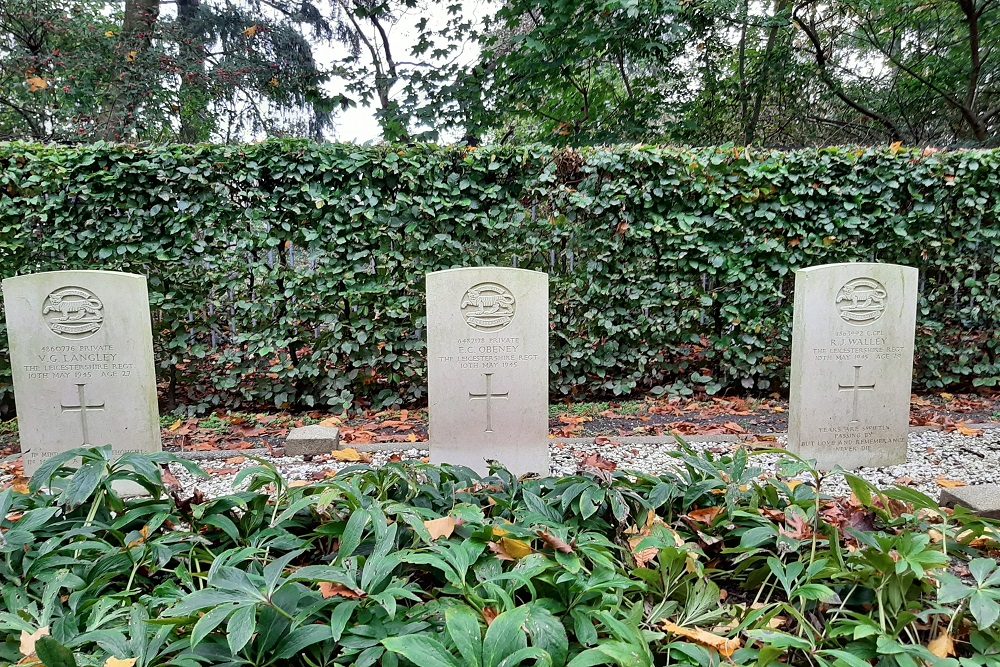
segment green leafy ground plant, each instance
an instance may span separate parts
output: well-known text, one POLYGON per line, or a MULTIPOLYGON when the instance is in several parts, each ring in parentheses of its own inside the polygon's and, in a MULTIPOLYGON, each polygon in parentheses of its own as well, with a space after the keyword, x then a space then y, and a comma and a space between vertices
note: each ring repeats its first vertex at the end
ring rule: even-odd
POLYGON ((1000 666, 1000 581, 996 525, 964 512, 940 509, 930 498, 908 488, 882 491, 851 475, 852 499, 833 499, 816 493, 823 476, 790 456, 777 477, 762 479, 747 450, 717 458, 682 449, 673 455, 674 470, 659 476, 620 471, 602 462, 561 478, 517 478, 497 467, 485 478, 459 467, 393 463, 381 468, 349 467, 332 479, 306 486, 291 486, 265 461, 238 474, 233 494, 219 498, 185 497, 165 485, 161 466, 172 461, 202 475, 196 466, 167 455, 126 455, 112 462, 108 448, 72 451, 48 461, 33 478, 27 495, 6 489, 0 496, 0 663, 65 667, 417 665, 421 667, 481 667, 622 665, 797 665, 819 667, 1000 666), (146 489, 146 497, 122 497, 123 484, 146 489))

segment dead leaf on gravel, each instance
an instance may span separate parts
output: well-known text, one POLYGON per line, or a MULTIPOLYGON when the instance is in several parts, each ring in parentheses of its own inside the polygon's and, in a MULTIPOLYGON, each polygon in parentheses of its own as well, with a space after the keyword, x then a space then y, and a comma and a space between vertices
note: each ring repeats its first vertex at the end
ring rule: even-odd
POLYGON ((958 480, 947 479, 947 478, 936 478, 936 483, 943 488, 959 488, 964 487, 969 485, 966 482, 958 480))
POLYGON ((977 437, 982 435, 983 431, 980 429, 974 429, 968 426, 963 422, 961 422, 956 426, 955 431, 960 434, 967 437, 977 437))
POLYGON ((617 464, 602 457, 596 453, 592 453, 581 460, 580 465, 582 467, 591 468, 602 471, 609 472, 613 471, 617 469, 617 464))
POLYGON ((240 465, 246 462, 248 458, 241 456, 236 456, 238 457, 233 457, 225 459, 225 463, 229 465, 240 465))
POLYGON ((682 627, 668 620, 664 620, 661 624, 664 630, 676 635, 683 637, 703 646, 717 650, 722 657, 729 658, 742 647, 742 642, 738 639, 728 639, 722 636, 696 628, 688 628, 682 627))
POLYGON ((437 519, 427 520, 423 522, 430 534, 433 541, 441 537, 447 538, 452 535, 457 524, 456 519, 450 516, 446 516, 437 519))
POLYGON ((240 471, 236 468, 226 467, 220 467, 218 468, 205 468, 205 472, 210 475, 228 475, 236 473, 240 471))
POLYGON ((344 462, 359 462, 370 463, 372 459, 371 455, 356 450, 352 448, 347 448, 342 450, 334 450, 330 455, 332 459, 344 462))

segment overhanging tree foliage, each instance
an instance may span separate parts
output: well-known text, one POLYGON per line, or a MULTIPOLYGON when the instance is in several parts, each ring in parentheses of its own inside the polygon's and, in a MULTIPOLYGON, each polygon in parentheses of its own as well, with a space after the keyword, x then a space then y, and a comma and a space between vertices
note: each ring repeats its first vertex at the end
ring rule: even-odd
POLYGON ((558 0, 514 0, 503 4, 491 23, 481 66, 469 79, 469 88, 482 91, 482 124, 492 136, 574 144, 617 141, 810 145, 851 142, 872 143, 898 141, 919 144, 995 144, 1000 136, 1000 3, 996 0, 902 0, 856 1, 775 0, 763 4, 740 0, 565 2, 558 0))
POLYGON ((0 137, 66 141, 122 140, 181 141, 240 140, 254 133, 277 134, 289 131, 299 135, 319 137, 339 99, 325 92, 322 86, 329 74, 313 58, 314 43, 336 37, 336 21, 308 2, 290 5, 249 0, 180 0, 169 4, 156 0, 128 0, 124 3, 89 0, 0 0, 0 137))

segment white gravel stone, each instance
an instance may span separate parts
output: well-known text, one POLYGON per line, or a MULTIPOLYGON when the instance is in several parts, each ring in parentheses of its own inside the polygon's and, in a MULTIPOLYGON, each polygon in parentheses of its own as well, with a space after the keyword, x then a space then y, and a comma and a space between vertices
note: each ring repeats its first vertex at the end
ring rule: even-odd
MULTIPOLYGON (((977 437, 939 431, 914 432, 909 435, 908 463, 880 469, 862 468, 852 472, 882 489, 903 484, 937 499, 941 487, 938 480, 951 480, 968 484, 1000 483, 1000 428, 987 428, 977 437)), ((556 475, 574 474, 577 470, 580 460, 594 453, 618 465, 619 469, 633 470, 656 475, 676 468, 676 460, 669 454, 678 450, 678 444, 672 439, 656 444, 636 444, 611 438, 601 444, 551 443, 551 474, 556 475)), ((197 488, 210 497, 236 492, 231 486, 238 470, 259 464, 250 458, 236 466, 223 462, 202 462, 203 467, 210 470, 227 470, 225 474, 216 473, 206 479, 197 479, 175 464, 170 467, 187 493, 197 488)), ((310 461, 297 457, 266 458, 289 481, 314 481, 353 464, 317 457, 310 461)), ((776 475, 779 455, 753 451, 753 466, 761 469, 761 477, 776 475)), ((688 443, 693 449, 724 456, 742 445, 731 442, 699 442, 693 440, 688 443)), ((850 491, 842 475, 829 472, 824 479, 823 491, 832 495, 848 495, 850 491)), ((395 452, 404 460, 420 460, 428 455, 427 450, 412 447, 395 452)), ((394 452, 372 452, 372 466, 384 465, 394 452)))

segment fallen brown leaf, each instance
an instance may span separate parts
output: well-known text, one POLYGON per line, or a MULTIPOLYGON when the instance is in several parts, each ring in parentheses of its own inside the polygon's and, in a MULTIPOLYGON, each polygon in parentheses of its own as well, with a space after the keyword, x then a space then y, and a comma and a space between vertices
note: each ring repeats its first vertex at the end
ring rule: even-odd
POLYGON ((236 473, 240 471, 236 468, 226 467, 220 467, 218 468, 205 468, 205 472, 210 475, 228 475, 236 473))
POLYGON ((359 462, 370 463, 372 459, 371 455, 363 452, 360 452, 352 448, 348 448, 341 450, 334 450, 330 455, 333 459, 344 462, 359 462))
POLYGON ((543 530, 539 530, 536 534, 542 539, 545 544, 556 551, 568 554, 575 552, 572 546, 557 536, 543 530))
POLYGON ((430 534, 433 541, 441 537, 449 538, 453 533, 457 524, 455 517, 447 516, 436 519, 428 520, 423 522, 430 534))
POLYGON ((964 487, 968 485, 966 482, 958 480, 947 479, 947 478, 936 478, 936 483, 943 488, 959 488, 964 487))
POLYGON ((696 628, 687 628, 679 626, 668 620, 663 620, 662 628, 671 633, 688 639, 703 646, 717 650, 724 658, 730 658, 743 645, 739 639, 729 639, 707 631, 696 628))
POLYGON ((38 640, 45 636, 49 636, 49 626, 43 626, 33 633, 28 633, 22 629, 20 636, 20 645, 19 649, 21 654, 25 656, 30 656, 35 654, 35 646, 38 640))
POLYGON ((29 482, 29 478, 22 476, 15 476, 11 483, 11 487, 15 493, 28 494, 30 493, 29 482))
POLYGON ((980 429, 974 429, 968 426, 963 422, 961 422, 956 426, 955 431, 964 436, 971 437, 979 437, 984 432, 980 429))
POLYGON ((686 516, 692 521, 701 523, 707 526, 710 525, 725 511, 723 507, 710 507, 691 511, 686 516))
POLYGON ((954 641, 950 634, 945 629, 935 638, 929 642, 927 647, 929 651, 939 658, 946 658, 955 655, 955 648, 954 641))
POLYGON ((109 657, 105 662, 103 667, 134 667, 137 660, 136 658, 121 659, 113 657, 109 657))
POLYGON ((489 549, 496 555, 499 560, 512 561, 517 561, 534 552, 531 547, 527 542, 506 537, 502 537, 497 541, 493 542, 489 542, 489 549))
POLYGON ((320 582, 319 587, 320 592, 324 599, 328 599, 334 597, 340 597, 350 599, 358 599, 363 598, 367 595, 363 592, 357 592, 339 583, 329 582, 320 582))

